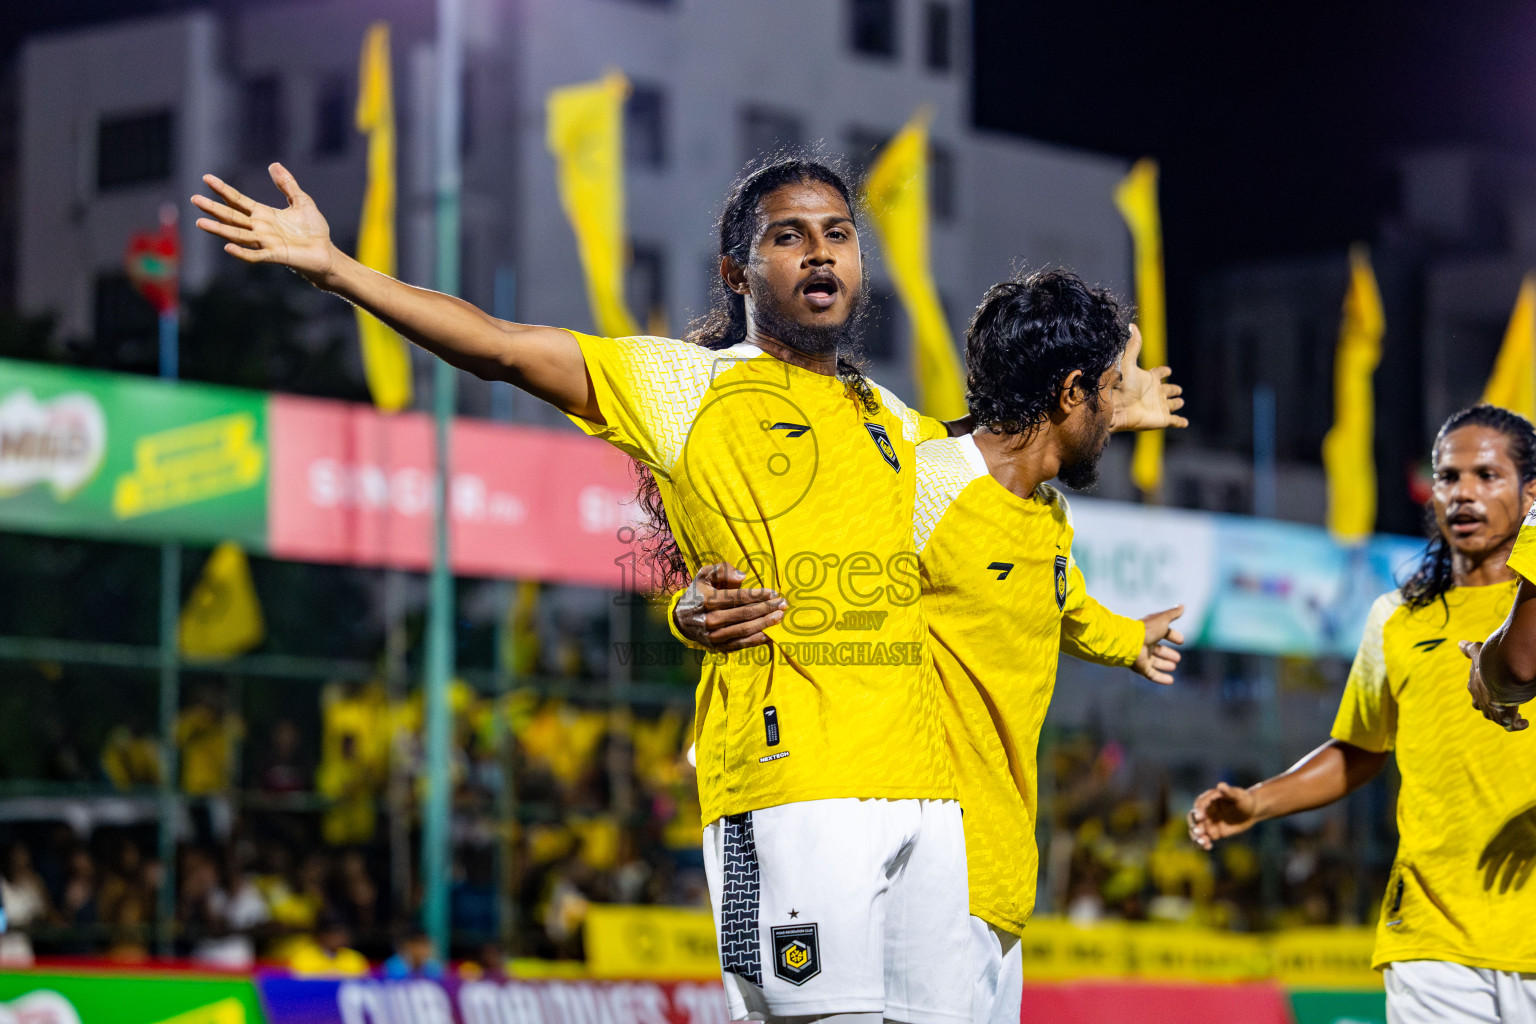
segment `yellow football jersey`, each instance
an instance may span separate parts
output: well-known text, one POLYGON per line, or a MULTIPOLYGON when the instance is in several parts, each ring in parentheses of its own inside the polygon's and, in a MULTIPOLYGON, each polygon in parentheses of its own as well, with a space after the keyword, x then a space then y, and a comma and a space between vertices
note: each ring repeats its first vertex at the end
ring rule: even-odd
POLYGON ((1527 513, 1520 528, 1510 556, 1506 565, 1528 581, 1536 584, 1536 504, 1527 513))
POLYGON ((912 537, 915 443, 946 433, 941 422, 920 416, 879 387, 873 412, 840 380, 788 364, 745 344, 717 352, 672 339, 643 337, 608 339, 576 334, 606 425, 574 422, 648 465, 657 477, 672 529, 690 569, 727 560, 749 575, 747 585, 774 587, 789 601, 789 610, 764 647, 706 659, 697 692, 695 736, 703 821, 788 802, 829 798, 951 798, 955 795, 938 714, 938 684, 928 651, 912 537))
POLYGON ((1071 556, 1073 529, 1066 501, 1056 489, 1042 485, 1031 499, 1019 498, 991 476, 972 437, 922 443, 917 452, 918 490, 914 533, 921 566, 924 610, 943 691, 942 712, 964 818, 972 914, 1000 928, 1020 934, 1033 911, 1039 858, 1034 840, 1037 805, 1037 751, 1041 726, 1054 689, 1059 651, 1107 665, 1132 666, 1145 640, 1144 623, 1111 613, 1087 594, 1082 575, 1071 556))
POLYGON ((1536 886, 1527 882, 1536 847, 1536 735, 1509 733, 1475 713, 1467 694, 1468 661, 1458 648, 1458 640, 1485 638, 1505 617, 1514 599, 1516 581, 1485 586, 1453 588, 1442 602, 1410 610, 1396 591, 1376 599, 1331 733, 1334 738, 1371 751, 1394 750, 1402 780, 1397 807, 1399 845, 1382 906, 1373 961, 1377 968, 1398 960, 1433 959, 1498 970, 1536 972, 1536 886))

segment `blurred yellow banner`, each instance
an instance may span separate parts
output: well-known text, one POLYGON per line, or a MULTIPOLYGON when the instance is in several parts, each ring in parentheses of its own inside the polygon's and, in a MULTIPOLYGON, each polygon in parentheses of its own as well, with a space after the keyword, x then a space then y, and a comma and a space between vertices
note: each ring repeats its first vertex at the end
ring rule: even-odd
MULTIPOLYGON (((365 266, 392 277, 396 272, 396 163, 395 122, 392 95, 389 24, 375 22, 366 32, 360 62, 356 128, 368 136, 366 189, 358 235, 356 259, 365 266)), ((411 364, 407 345, 397 333, 359 306, 356 313, 366 379, 375 405, 384 412, 395 412, 409 405, 412 395, 411 364)))
POLYGON ((1482 397, 1483 402, 1504 408, 1536 421, 1536 274, 1527 274, 1521 284, 1513 311, 1493 370, 1482 397))
POLYGON ((1376 517, 1376 478, 1373 447, 1374 429, 1373 375, 1382 355, 1381 342, 1385 327, 1383 305, 1366 248, 1357 244, 1350 250, 1350 284, 1346 294, 1334 369, 1334 422, 1323 441, 1323 458, 1328 488, 1328 526, 1335 539, 1346 544, 1366 541, 1373 531, 1376 517))
MULTIPOLYGON (((1164 263, 1158 197, 1158 164, 1149 157, 1138 161, 1115 189, 1114 200, 1132 236, 1138 326, 1144 343, 1139 364, 1146 369, 1167 363, 1164 263)), ((1163 473, 1163 430, 1137 432, 1131 470, 1133 482, 1144 494, 1155 495, 1161 490, 1163 473)))
POLYGON ((622 116, 630 86, 624 75, 616 71, 599 80, 555 89, 546 96, 547 146, 556 159, 560 200, 575 233, 579 257, 585 274, 589 303, 597 332, 610 337, 636 336, 642 332, 626 305, 623 286, 626 256, 622 116))
POLYGON ((922 108, 883 148, 869 171, 864 194, 884 250, 887 268, 912 324, 913 370, 919 411, 942 420, 960 419, 967 414, 964 380, 951 331, 931 273, 929 245, 928 108, 922 108))
POLYGON ((589 909, 584 926, 584 939, 590 975, 595 978, 663 979, 670 980, 719 979, 720 971, 712 913, 701 909, 593 904, 589 909))

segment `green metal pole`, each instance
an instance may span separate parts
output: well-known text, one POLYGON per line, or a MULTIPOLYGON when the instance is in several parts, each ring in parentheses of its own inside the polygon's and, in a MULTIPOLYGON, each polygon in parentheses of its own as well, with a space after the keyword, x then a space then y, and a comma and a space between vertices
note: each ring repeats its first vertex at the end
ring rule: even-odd
MULTIPOLYGON (((159 791, 158 857, 163 873, 157 900, 157 948, 162 957, 174 954, 174 918, 175 914, 177 795, 178 769, 174 733, 180 698, 179 639, 178 635, 182 552, 180 544, 167 542, 161 545, 158 722, 162 769, 159 791)), ((178 376, 179 346, 178 312, 174 308, 159 315, 160 377, 173 380, 178 376)))
MULTIPOLYGON (((440 360, 434 366, 434 409, 436 430, 435 537, 426 646, 426 737, 427 783, 423 811, 421 867, 424 894, 423 923, 439 957, 449 957, 450 928, 448 890, 451 867, 449 822, 451 713, 447 691, 454 668, 453 623, 454 586, 449 561, 449 523, 448 486, 451 420, 455 409, 456 370, 440 360)), ((457 294, 459 286, 460 184, 460 132, 462 73, 462 0, 438 0, 438 22, 436 140, 436 287, 444 293, 457 294)))

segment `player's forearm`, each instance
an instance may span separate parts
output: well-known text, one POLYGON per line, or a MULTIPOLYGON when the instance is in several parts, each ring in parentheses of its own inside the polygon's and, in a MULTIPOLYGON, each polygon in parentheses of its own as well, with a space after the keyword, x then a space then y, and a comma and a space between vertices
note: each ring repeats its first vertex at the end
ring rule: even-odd
POLYGON ((1388 754, 1371 752, 1336 740, 1330 740, 1307 755, 1285 772, 1255 785, 1249 790, 1255 799, 1254 821, 1261 821, 1326 806, 1348 795, 1374 777, 1385 763, 1388 754))
POLYGON ((597 420, 584 363, 575 337, 559 329, 509 323, 490 316, 466 301, 438 291, 413 286, 373 270, 336 249, 331 268, 319 286, 368 311, 410 341, 456 367, 486 380, 506 381, 567 412, 597 420))
POLYGON ((1532 600, 1532 585, 1522 579, 1516 602, 1505 622, 1488 637, 1479 656, 1478 668, 1489 695, 1494 701, 1503 704, 1523 703, 1536 697, 1536 600, 1532 600))

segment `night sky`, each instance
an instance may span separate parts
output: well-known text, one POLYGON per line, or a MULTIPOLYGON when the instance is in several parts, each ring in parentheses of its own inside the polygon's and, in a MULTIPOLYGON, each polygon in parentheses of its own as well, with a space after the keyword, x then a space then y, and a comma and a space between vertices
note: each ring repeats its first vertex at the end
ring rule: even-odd
POLYGON ((1369 239, 1380 216, 1397 206, 1391 156, 1414 147, 1463 144, 1509 152, 1536 154, 1536 3, 1501 0, 1372 3, 1312 0, 1239 4, 1008 0, 976 0, 976 121, 982 126, 1128 157, 1152 155, 1160 160, 1171 335, 1187 324, 1198 274, 1225 263, 1342 249, 1355 238, 1369 239))

